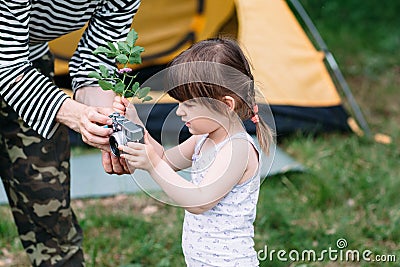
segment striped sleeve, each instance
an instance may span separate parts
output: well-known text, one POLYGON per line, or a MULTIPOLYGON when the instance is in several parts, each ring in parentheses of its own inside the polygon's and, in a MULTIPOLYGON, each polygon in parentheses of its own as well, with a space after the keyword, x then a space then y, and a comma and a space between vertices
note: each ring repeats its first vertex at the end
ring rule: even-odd
POLYGON ((129 32, 132 21, 140 5, 140 0, 113 0, 104 2, 103 6, 99 7, 91 19, 88 26, 81 39, 69 65, 70 73, 72 80, 72 88, 75 90, 83 86, 94 86, 98 85, 96 79, 88 78, 88 73, 99 69, 99 65, 105 65, 111 69, 116 67, 114 62, 102 55, 93 56, 92 52, 100 45, 106 45, 108 41, 112 42, 124 40, 129 32))
POLYGON ((28 125, 45 138, 50 138, 54 133, 59 125, 54 119, 62 103, 68 96, 52 84, 50 80, 31 67, 28 57, 29 55, 29 47, 28 43, 29 37, 29 14, 31 6, 30 1, 0 1, 0 11, 3 20, 0 26, 0 90, 1 96, 7 104, 11 106, 28 125))

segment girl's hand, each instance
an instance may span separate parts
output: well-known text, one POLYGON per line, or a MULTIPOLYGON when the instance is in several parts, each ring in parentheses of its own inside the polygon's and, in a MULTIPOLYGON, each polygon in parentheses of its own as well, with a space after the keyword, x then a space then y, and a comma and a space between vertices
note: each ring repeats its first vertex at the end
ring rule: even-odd
POLYGON ((134 142, 128 142, 127 146, 121 145, 117 148, 125 153, 121 153, 121 158, 126 159, 128 166, 137 169, 141 169, 145 170, 149 172, 154 169, 161 160, 160 156, 158 155, 149 141, 148 133, 146 131, 144 138, 145 144, 138 143, 134 142))

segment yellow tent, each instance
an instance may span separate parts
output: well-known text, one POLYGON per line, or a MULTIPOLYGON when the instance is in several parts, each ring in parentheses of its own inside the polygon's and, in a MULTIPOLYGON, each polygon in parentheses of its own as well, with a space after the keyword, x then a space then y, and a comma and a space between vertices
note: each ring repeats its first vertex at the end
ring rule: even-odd
MULTIPOLYGON (((141 5, 132 25, 139 34, 137 44, 145 48, 139 77, 143 81, 158 70, 162 69, 174 56, 196 41, 220 35, 226 35, 236 38, 246 52, 254 68, 255 80, 271 107, 278 137, 294 131, 349 131, 348 114, 344 109, 334 81, 324 62, 325 53, 317 50, 293 13, 290 5, 283 0, 145 0, 141 5)), ((62 37, 49 44, 56 57, 56 76, 68 74, 68 62, 84 29, 62 37)), ((177 104, 167 98, 163 101, 159 101, 157 109, 150 117, 152 124, 149 130, 157 131, 165 120, 165 116, 177 104)), ((157 89, 151 92, 157 100, 157 89)))

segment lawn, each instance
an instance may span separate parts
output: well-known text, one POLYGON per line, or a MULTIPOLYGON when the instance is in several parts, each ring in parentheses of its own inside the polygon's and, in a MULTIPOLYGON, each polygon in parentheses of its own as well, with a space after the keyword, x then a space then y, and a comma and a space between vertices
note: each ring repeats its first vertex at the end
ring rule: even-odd
MULTIPOLYGON (((255 227, 255 247, 265 259, 260 262, 262 266, 400 266, 400 85, 400 55, 398 51, 400 44, 400 20, 395 11, 400 11, 400 6, 397 2, 361 1, 319 1, 303 0, 305 6, 337 60, 346 79, 365 115, 373 133, 384 133, 392 138, 391 144, 382 144, 358 135, 336 133, 311 136, 295 134, 280 141, 280 147, 305 166, 308 171, 301 173, 289 173, 270 177, 262 183, 255 227), (397 256, 397 263, 367 262, 349 262, 329 259, 326 253, 323 261, 284 261, 284 257, 297 256, 293 251, 315 251, 318 257, 323 250, 338 250, 338 240, 348 244, 342 251, 355 250, 362 252, 370 250, 373 257, 397 256), (279 250, 287 252, 280 260, 277 255, 279 250)), ((123 195, 107 198, 74 200, 73 205, 85 234, 84 247, 88 266, 184 266, 180 243, 183 210, 156 201, 144 194, 123 195)), ((0 206, 0 266, 26 266, 27 262, 16 232, 8 206, 0 206)))

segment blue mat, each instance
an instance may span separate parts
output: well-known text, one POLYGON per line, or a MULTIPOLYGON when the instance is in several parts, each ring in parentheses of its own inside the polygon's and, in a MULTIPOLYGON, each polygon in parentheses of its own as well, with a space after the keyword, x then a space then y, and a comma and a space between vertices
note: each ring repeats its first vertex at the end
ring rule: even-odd
MULTIPOLYGON (((131 175, 110 175, 104 172, 101 162, 101 153, 76 156, 71 156, 71 198, 103 197, 126 193, 135 193, 141 191, 142 189, 156 191, 161 189, 158 186, 145 171, 137 170, 134 175, 134 179, 131 175)), ((271 157, 263 157, 262 177, 266 177, 290 171, 303 171, 304 167, 276 146, 271 152, 271 157)), ((0 183, 0 204, 6 204, 8 201, 2 183, 0 183)), ((187 178, 189 172, 181 172, 181 175, 187 178)))

